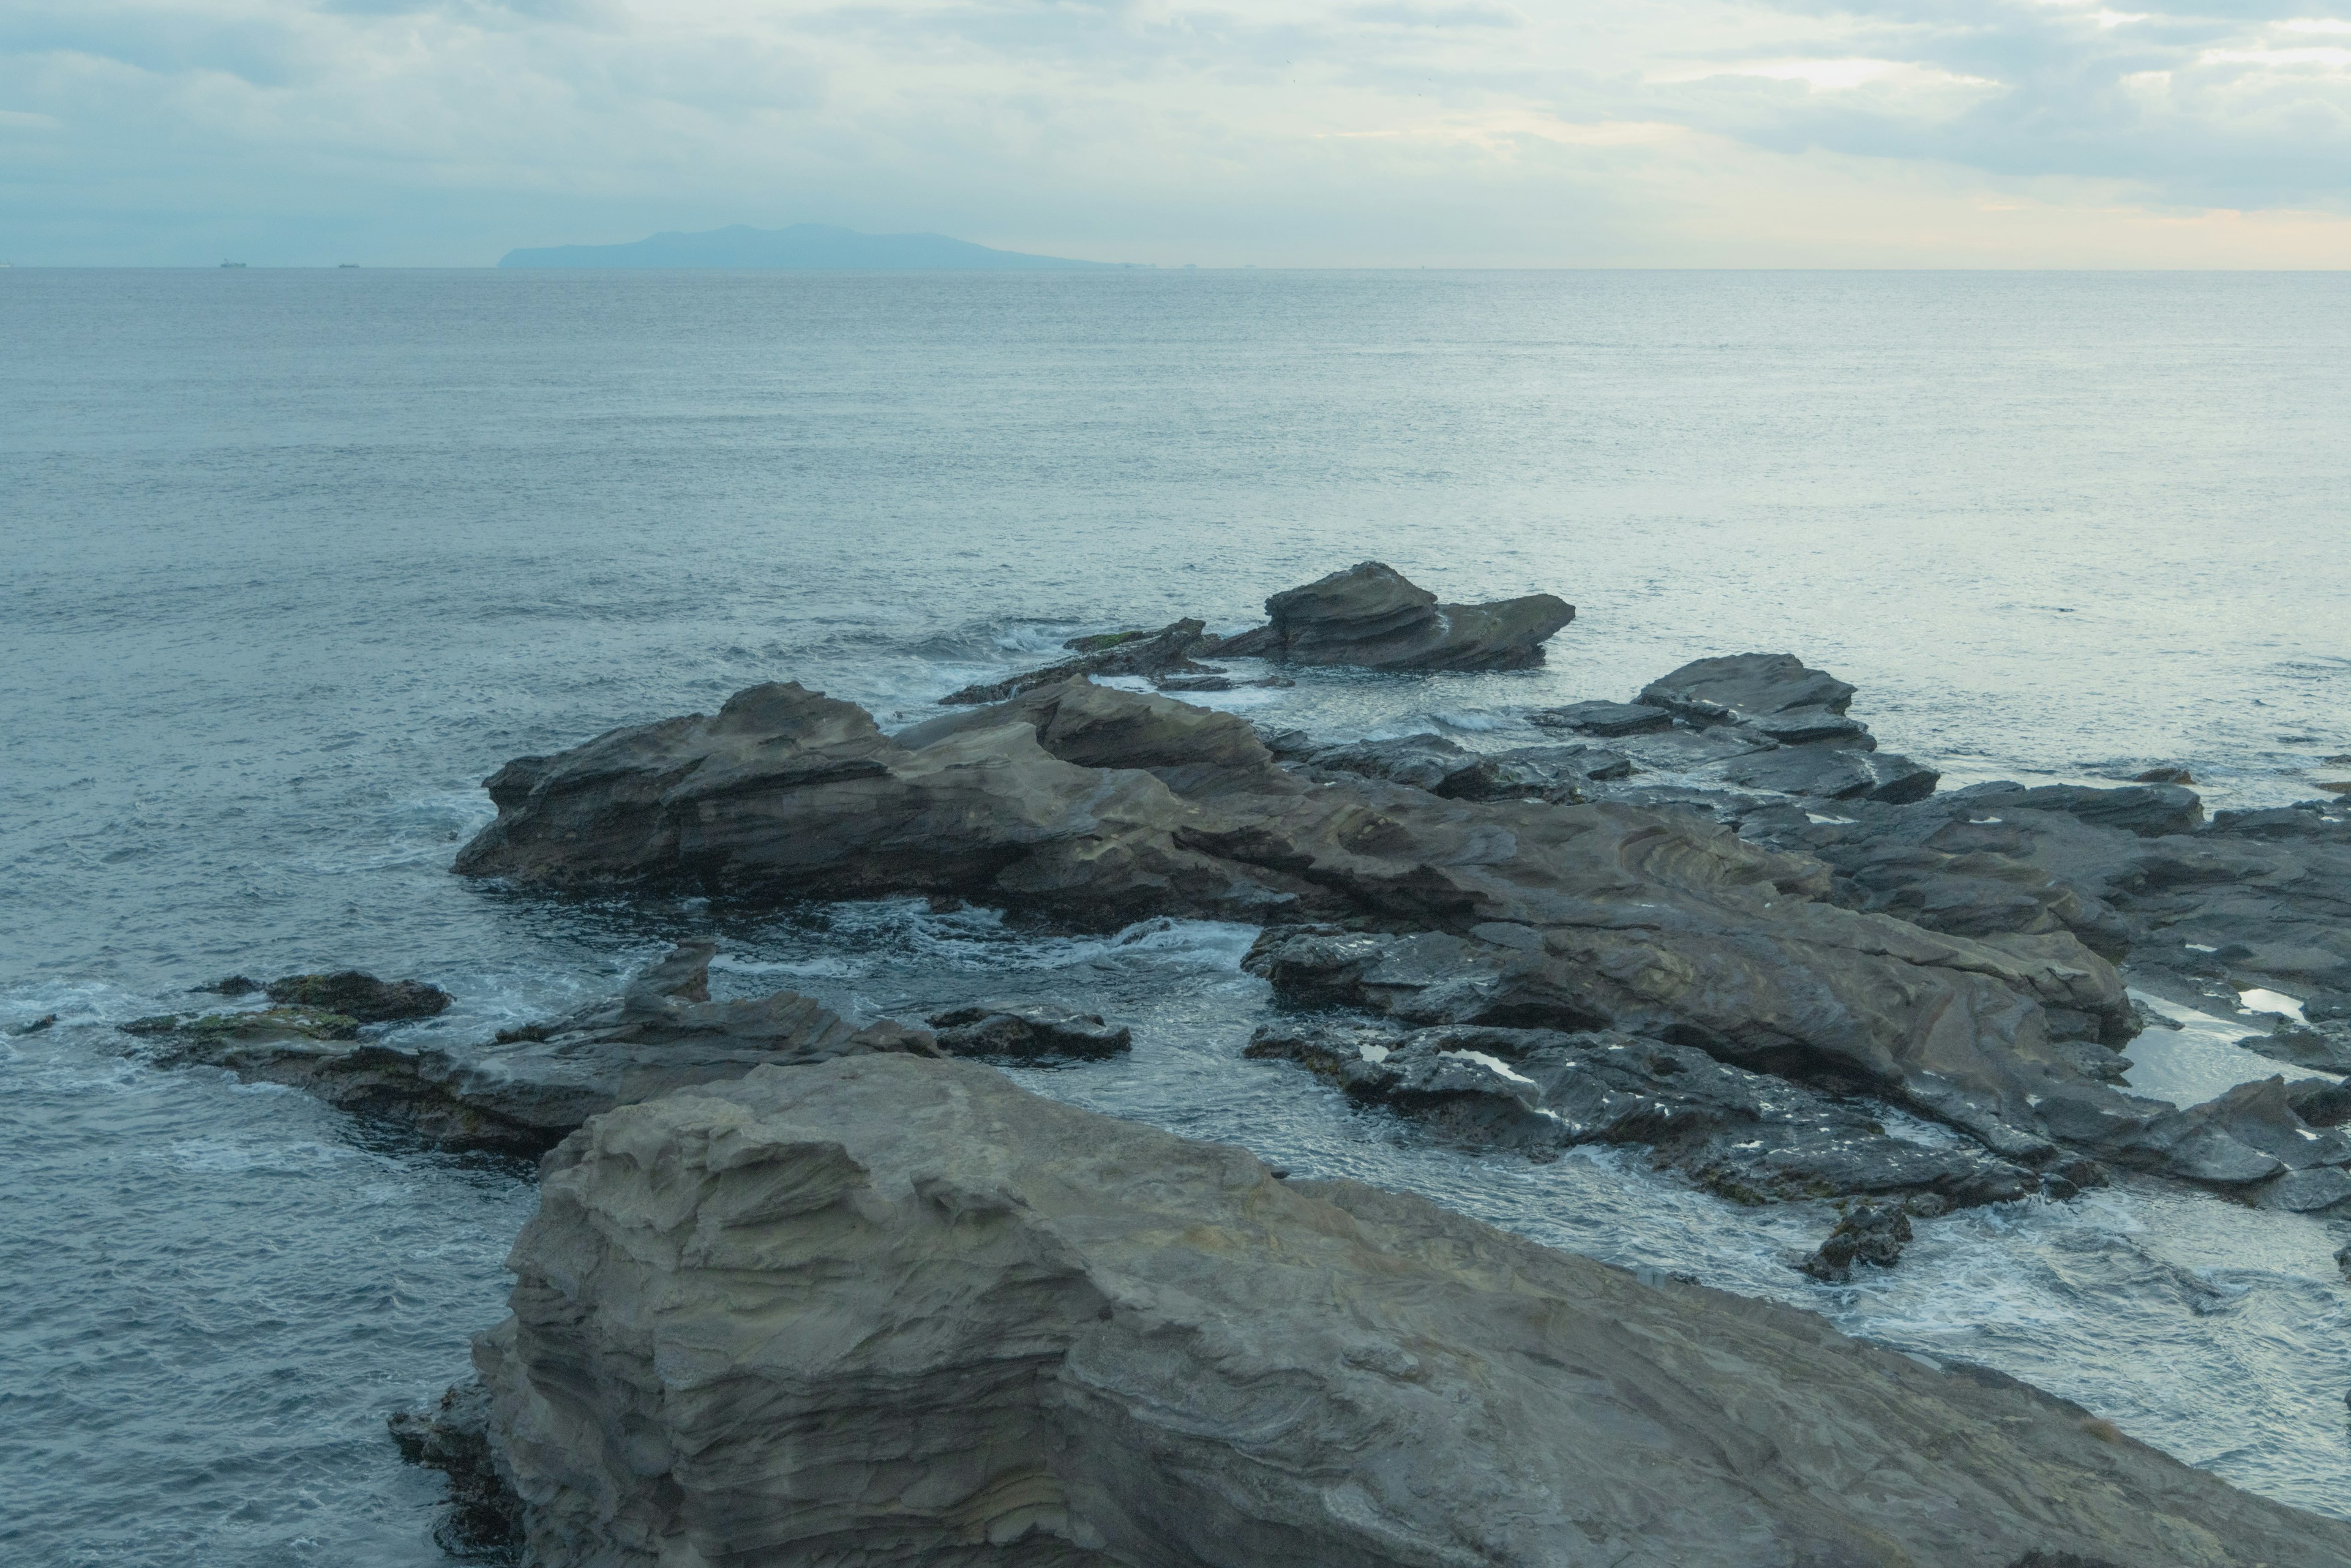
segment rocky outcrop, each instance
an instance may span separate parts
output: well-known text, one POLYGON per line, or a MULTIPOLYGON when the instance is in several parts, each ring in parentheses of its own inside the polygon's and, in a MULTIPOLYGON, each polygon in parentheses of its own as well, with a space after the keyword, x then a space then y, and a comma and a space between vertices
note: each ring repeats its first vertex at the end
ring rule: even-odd
POLYGON ((1849 1283, 1855 1263, 1883 1268, 1892 1267, 1913 1235, 1909 1216, 1899 1204, 1865 1204, 1855 1206, 1844 1214, 1821 1247, 1800 1265, 1803 1272, 1826 1283, 1849 1283))
POLYGON ((2136 1028, 2117 975, 2066 933, 1965 938, 1832 905, 1821 863, 1763 851, 1683 810, 1452 800, 1370 778, 1321 783, 1286 770, 1239 718, 1077 681, 884 737, 862 711, 792 685, 752 687, 719 713, 615 732, 564 755, 510 763, 488 782, 500 816, 459 855, 458 871, 559 887, 661 884, 781 898, 948 894, 1105 925, 1165 913, 1270 923, 1323 915, 1380 928, 1441 932, 1463 986, 1505 977, 1512 1001, 1479 1017, 1424 1019, 1623 1030, 1690 1045, 1754 1071, 1839 1073, 1992 1140, 2033 1146, 2032 1098, 2083 1076, 2073 1039, 2117 1043, 2136 1028))
POLYGON ((2351 1559, 2351 1527, 2240 1492, 2010 1378, 1848 1341, 1809 1314, 1626 1272, 1535 1245, 1421 1201, 1351 1183, 1279 1181, 1255 1157, 1041 1100, 969 1063, 875 1055, 751 1075, 601 1115, 549 1158, 540 1210, 515 1245, 514 1317, 477 1344, 495 1452, 522 1500, 531 1554, 545 1568, 764 1562, 1166 1568, 1289 1564, 1785 1568, 1792 1563, 1997 1568, 2067 1554, 2171 1568, 2318 1568, 2351 1559))
POLYGON ((1479 605, 1444 604, 1382 562, 1367 561, 1267 599, 1268 625, 1219 641, 1203 651, 1214 656, 1259 656, 1301 664, 1350 665, 1385 670, 1485 670, 1526 668, 1543 662, 1543 643, 1574 619, 1574 607, 1547 592, 1479 605))
POLYGON ((152 1056, 159 1065, 205 1065, 227 1069, 245 1080, 291 1085, 361 1117, 398 1126, 440 1146, 537 1155, 597 1113, 684 1086, 739 1077, 759 1065, 803 1063, 872 1052, 935 1053, 931 1035, 885 1019, 859 1030, 809 998, 787 991, 751 1000, 711 1002, 705 975, 714 948, 696 943, 681 947, 611 998, 556 1022, 504 1031, 491 1044, 455 1051, 364 1040, 350 1018, 287 1007, 183 1020, 144 1020, 136 1032, 158 1038, 152 1056))
POLYGON ((2295 999, 2305 1020, 2244 1042, 2300 1066, 2351 1071, 2351 812, 2331 802, 2220 814, 2208 824, 2193 790, 2160 785, 2102 789, 1980 785, 1900 808, 1859 803, 1830 818, 1783 810, 1748 814, 1740 830, 1753 841, 1820 857, 1836 873, 1832 895, 1855 907, 1894 914, 1924 926, 1963 935, 2067 932, 2112 958, 2126 957, 2137 983, 2181 998, 2215 1002, 2232 1014, 2242 993, 2264 989, 2295 999))
POLYGON ((1447 1141, 1471 1147, 1511 1149, 1541 1160, 1585 1144, 1647 1146, 1657 1167, 1678 1170, 1709 1190, 1740 1204, 1872 1195, 1897 1196, 1924 1216, 2044 1192, 2060 1199, 2101 1178, 2087 1161, 2056 1161, 2046 1172, 2001 1157, 1949 1133, 1930 1145, 1892 1135, 1868 1106, 1717 1061, 1698 1050, 1629 1035, 1454 1025, 1412 1030, 1323 1019, 1298 1019, 1260 1027, 1245 1053, 1249 1058, 1294 1061, 1339 1085, 1353 1098, 1414 1116, 1447 1141))
POLYGON ((1130 1051, 1133 1032, 1127 1026, 1110 1024, 1100 1015, 1030 1004, 990 1004, 951 1009, 928 1017, 938 1050, 951 1055, 1027 1061, 1058 1060, 1103 1060, 1130 1051))
POLYGON ((472 1381, 451 1388, 433 1408, 397 1412, 387 1420, 390 1434, 406 1461, 443 1472, 448 1482, 448 1507, 434 1531, 436 1542, 455 1557, 511 1559, 523 1539, 522 1503, 498 1471, 489 1436, 490 1396, 481 1382, 472 1381))
MULTIPOLYGON (((2064 1179, 2053 1189, 2061 1194, 2092 1177, 2060 1159, 2060 1150, 2262 1198, 2288 1176, 2314 1167, 2351 1167, 2351 1141, 2334 1132, 2334 1102, 2310 1098, 2327 1083, 2250 1085, 2189 1110, 2111 1087, 2118 1063, 2110 1047, 2087 1039, 2045 1039, 2034 1058, 1980 1036, 1955 1050, 1918 1041, 1880 1066, 1821 1047, 1748 1051, 1729 1036, 1703 1042, 1708 1055, 1751 1071, 1814 1085, 1836 1096, 1874 1095, 1962 1129, 2003 1159, 2064 1179), (2022 1100, 2000 1099, 2003 1082, 2032 1085, 2022 1100)), ((1546 949, 1508 946, 1524 939, 1498 924, 1468 939, 1439 933, 1398 936, 1314 926, 1269 928, 1245 958, 1245 967, 1270 981, 1281 1000, 1301 1009, 1345 1008, 1425 1028, 1444 1025, 1580 1030, 1575 978, 1546 949)), ((1820 1124, 1838 1164, 1807 1146, 1799 1156, 1824 1174, 1816 1190, 1751 1183, 1761 1197, 1946 1188, 1948 1176, 1923 1183, 1890 1148, 1854 1139, 1850 1118, 1820 1124)), ((1617 1008, 1618 1028, 1662 1041, 1674 1040, 1672 1026, 1641 1025, 1637 1004, 1617 1008)), ((2314 1207, 2322 1178, 2299 1178, 2302 1207, 2314 1207)), ((1659 1157, 1715 1184, 1668 1144, 1659 1157)), ((1776 1158, 1767 1139, 1756 1156, 1776 1158)))
POLYGON ((940 700, 947 706, 967 706, 1001 702, 1035 688, 1088 675, 1140 675, 1193 689, 1229 689, 1233 684, 1213 666, 1199 663, 1191 656, 1204 646, 1205 624, 1197 620, 1180 620, 1155 632, 1132 631, 1075 638, 1063 644, 1075 657, 991 683, 973 684, 940 700))
POLYGON ((270 981, 264 989, 271 1000, 283 1005, 300 1006, 344 1015, 366 1023, 414 1019, 438 1015, 452 1004, 452 997, 439 988, 413 979, 385 982, 359 970, 297 975, 270 981))

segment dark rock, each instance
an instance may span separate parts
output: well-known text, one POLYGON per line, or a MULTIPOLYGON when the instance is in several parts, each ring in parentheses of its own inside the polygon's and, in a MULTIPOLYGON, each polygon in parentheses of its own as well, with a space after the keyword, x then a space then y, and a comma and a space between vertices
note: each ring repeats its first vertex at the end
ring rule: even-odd
POLYGON ((1420 1120, 1442 1139, 1472 1147, 1511 1149, 1542 1160, 1583 1144, 1647 1145, 1657 1167, 1678 1170, 1709 1190, 1741 1204, 1891 1193, 1925 1198, 1933 1211, 2012 1200, 2043 1189, 2042 1175, 1953 1136, 1936 1147, 1891 1136, 1871 1108, 1718 1061, 1698 1049, 1623 1034, 1459 1026, 1416 1030, 1300 1019, 1259 1028, 1244 1053, 1252 1059, 1298 1061, 1364 1103, 1384 1105, 1420 1120))
POLYGON ((1858 1204, 1842 1217, 1829 1237, 1801 1266, 1802 1273, 1829 1283, 1850 1283, 1854 1264, 1862 1263, 1882 1268, 1892 1267, 1913 1235, 1909 1217, 1900 1204, 1858 1204))
POLYGON ((1529 800, 1570 802, 1584 799, 1582 787, 1586 780, 1619 779, 1631 773, 1631 762, 1617 751, 1578 745, 1520 747, 1499 753, 1477 753, 1437 734, 1423 735, 1315 748, 1303 757, 1311 777, 1351 774, 1413 786, 1446 799, 1474 800, 1529 800))
POLYGON ((2351 1030, 2339 1030, 2330 1033, 2309 1025, 2283 1018, 2269 1034, 2247 1036, 2236 1043, 2261 1055, 2298 1067, 2351 1075, 2351 1030))
POLYGON ((2351 1279, 2351 1244, 2337 1249, 2334 1255, 2339 1271, 2347 1279, 2351 1279))
POLYGON ((433 1408, 394 1413, 387 1423, 392 1437, 407 1462, 443 1471, 448 1481, 448 1509, 434 1531, 436 1542, 453 1556, 474 1560, 513 1561, 523 1544, 523 1503, 497 1468, 488 1432, 491 1406, 489 1390, 476 1378, 451 1387, 433 1408))
POLYGON ((1537 727, 1571 729, 1604 737, 1660 732, 1673 727, 1672 715, 1662 707, 1604 701, 1587 701, 1555 708, 1530 712, 1527 719, 1537 727))
POLYGON ((386 982, 357 970, 289 976, 269 982, 266 992, 274 1002, 311 1008, 345 1015, 365 1023, 409 1019, 434 1016, 450 1007, 453 998, 438 988, 413 979, 386 982))
POLYGON ((2010 782, 1979 784, 1955 793, 1954 804, 1980 816, 2009 811, 2059 812, 2093 826, 2118 829, 2143 837, 2158 837, 2193 831, 2204 819, 2200 799, 2193 791, 2176 785, 2136 785, 2107 789, 2067 785, 2028 787, 2010 782))
POLYGON ((1245 721, 1158 697, 1072 683, 883 737, 861 710, 786 685, 739 693, 720 714, 616 732, 559 758, 522 759, 490 781, 500 817, 461 852, 458 870, 549 886, 667 885, 771 899, 949 894, 1105 926, 1165 914, 1265 922, 1320 918, 1430 934, 1463 950, 1456 988, 1499 988, 1513 999, 1497 1013, 1424 1019, 1618 1030, 1687 1043, 1757 1071, 1803 1064, 1982 1133, 2032 1140, 2032 1096, 2080 1076, 2053 1040, 2074 1033, 2127 1038, 2131 1017, 2118 975, 2066 932, 1961 937, 1833 904, 1827 867, 1761 849, 1690 813, 1616 806, 1458 800, 1362 776, 1318 784, 1279 764, 1245 721), (1524 934, 1520 948, 1492 947, 1478 934, 1498 926, 1524 934))
POLYGON ((212 993, 232 998, 250 994, 262 988, 259 983, 241 975, 232 975, 193 988, 197 991, 212 993))
POLYGON ((402 1048, 355 1040, 359 1026, 350 1019, 295 1009, 214 1016, 174 1028, 155 1058, 159 1064, 225 1067, 245 1080, 286 1083, 361 1117, 399 1126, 439 1146, 537 1155, 594 1114, 673 1089, 738 1077, 758 1066, 877 1052, 936 1053, 931 1036, 885 1019, 857 1030, 811 998, 784 991, 746 1001, 710 1002, 705 981, 712 946, 691 943, 633 980, 619 997, 549 1024, 502 1031, 495 1043, 464 1051, 402 1048))
POLYGON ((936 1034, 936 1048, 950 1055, 1028 1061, 1047 1058, 1101 1060, 1130 1051, 1133 1033, 1127 1026, 1108 1024, 1101 1016, 1050 1008, 1015 1005, 963 1007, 934 1014, 927 1020, 936 1034))
POLYGON ((26 1037, 44 1031, 55 1026, 57 1021, 57 1014, 50 1013, 16 1027, 10 1030, 11 1035, 16 1037, 26 1037))
POLYGON ((1761 727, 1776 722, 1794 734, 1808 734, 1807 726, 1822 726, 1820 737, 1838 737, 1849 732, 1830 722, 1844 716, 1856 688, 1788 654, 1751 653, 1695 660, 1651 684, 1641 692, 1638 702, 1701 724, 1737 723, 1761 727))
POLYGON ((2132 781, 2137 783, 2191 786, 2197 782, 2189 769, 2174 767, 2158 767, 2143 771, 2134 776, 2132 781))
POLYGON ((1266 600, 1269 625, 1216 643, 1205 651, 1211 656, 1255 655, 1308 664, 1421 670, 1517 669, 1541 663, 1545 641, 1573 619, 1574 608, 1552 594, 1540 594, 1480 605, 1443 604, 1383 563, 1367 561, 1266 600))
POLYGON ((1343 1181, 1277 1180, 1255 1157, 1029 1095, 977 1064, 878 1056, 779 1071, 615 1111, 570 1139, 546 1162, 541 1207, 514 1246, 513 1317, 476 1343, 476 1363, 492 1392, 491 1447, 524 1500, 529 1552, 540 1568, 750 1563, 1038 1568, 1625 1564, 1756 1568, 1865 1563, 2001 1564, 2038 1550, 2176 1568, 2331 1568, 2351 1559, 2351 1525, 2246 1494, 2093 1421, 2087 1411, 1977 1367, 1941 1368, 1840 1335, 1817 1316, 1553 1251, 1416 1198, 1343 1181))
POLYGON ((1771 790, 1789 795, 1835 800, 1863 800, 1899 804, 1923 800, 1933 793, 1940 777, 1939 772, 1892 753, 1845 750, 1816 746, 1794 746, 1738 758, 1717 766, 1712 771, 1726 782, 1740 789, 1771 790))
MULTIPOLYGON (((1155 632, 1133 631, 1074 639, 1064 644, 1078 656, 995 682, 972 685, 940 700, 946 705, 967 706, 1001 702, 1035 688, 1092 674, 1161 677, 1196 674, 1212 676, 1221 674, 1196 662, 1192 655, 1202 648, 1205 634, 1202 622, 1188 619, 1176 622, 1155 632)), ((1226 685, 1196 689, 1228 689, 1226 685)))

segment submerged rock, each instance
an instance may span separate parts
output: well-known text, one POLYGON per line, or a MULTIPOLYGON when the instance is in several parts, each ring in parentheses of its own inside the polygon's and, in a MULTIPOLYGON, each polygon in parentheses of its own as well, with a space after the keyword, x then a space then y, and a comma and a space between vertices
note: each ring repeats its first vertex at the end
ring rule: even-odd
POLYGON ((1720 1062, 1696 1049, 1625 1034, 1461 1026, 1405 1030, 1324 1020, 1296 1020, 1258 1029, 1245 1056, 1297 1062, 1340 1085, 1353 1098, 1415 1116, 1448 1141, 1472 1147, 1512 1149, 1541 1159, 1585 1144, 1647 1145, 1657 1167, 1677 1169, 1716 1194, 1742 1204, 1875 1194, 1911 1197, 1925 1213, 2016 1199, 2044 1189, 2066 1197, 2096 1176, 2078 1161, 2049 1176, 1954 1137, 1938 1148, 1895 1137, 1862 1105, 1720 1062))
POLYGON ((935 1053, 931 1035, 886 1020, 856 1029, 811 998, 787 991, 751 1000, 710 1002, 705 979, 711 945, 684 945, 612 998, 555 1022, 501 1032, 495 1042, 459 1052, 357 1040, 358 1025, 347 1018, 287 1008, 204 1019, 164 1031, 158 1065, 207 1065, 227 1069, 244 1079, 294 1086, 357 1115, 397 1125, 441 1146, 534 1155, 549 1148, 595 1113, 674 1089, 739 1077, 758 1065, 815 1061, 868 1052, 935 1053))
POLYGON ((412 1019, 434 1016, 446 1009, 454 1000, 447 992, 414 978, 387 982, 356 970, 289 976, 269 982, 265 990, 273 1002, 314 1008, 351 1017, 363 1023, 412 1019))
POLYGON ((1416 1199, 1343 1181, 1279 1180, 1252 1156, 1033 1097, 976 1064, 877 1056, 781 1071, 613 1111, 566 1142, 546 1163, 540 1210, 515 1244, 514 1316, 477 1343, 495 1451, 522 1499, 530 1554, 544 1568, 763 1562, 1255 1568, 1267 1564, 1787 1568, 1787 1564, 2010 1564, 2036 1551, 2186 1568, 2318 1568, 2351 1559, 2351 1526, 2251 1496, 2121 1436, 2078 1407, 1978 1367, 1942 1368, 1841 1336, 1811 1314, 1626 1272, 1534 1244, 1416 1199))
POLYGON ((1222 640, 1207 650, 1212 655, 1254 655, 1304 664, 1349 665, 1392 670, 1518 669, 1542 663, 1544 642, 1573 619, 1575 608, 1552 594, 1537 594, 1480 605, 1443 604, 1382 562, 1367 561, 1267 599, 1268 625, 1222 640))
POLYGON ((1528 721, 1541 727, 1571 729, 1604 737, 1612 737, 1664 731, 1673 727, 1673 715, 1666 708, 1643 705, 1594 700, 1529 713, 1528 721))
POLYGON ((1051 1008, 1017 1005, 960 1007, 931 1015, 927 1020, 935 1034, 937 1049, 950 1055, 1028 1060, 1050 1058, 1100 1060, 1128 1051, 1133 1033, 1127 1026, 1108 1024, 1102 1016, 1051 1008))
POLYGON ((409 1462, 444 1472, 449 1484, 448 1508, 434 1532, 437 1544, 457 1558, 511 1560, 523 1542, 523 1504, 497 1469, 488 1431, 491 1406, 489 1392, 477 1379, 452 1387, 433 1408, 394 1413, 386 1423, 395 1444, 409 1462))

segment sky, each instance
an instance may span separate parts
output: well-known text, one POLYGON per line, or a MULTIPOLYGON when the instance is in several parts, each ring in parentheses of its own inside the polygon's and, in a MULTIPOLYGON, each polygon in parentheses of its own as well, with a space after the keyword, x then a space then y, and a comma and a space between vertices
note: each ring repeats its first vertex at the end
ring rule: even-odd
POLYGON ((1209 266, 2339 267, 2351 263, 2351 0, 2152 0, 2143 12, 2083 0, 1395 0, 1232 5, 1075 0, 7 0, 0 5, 0 258, 19 265, 488 265, 513 246, 630 241, 657 231, 819 222, 876 232, 933 231, 1012 249, 1108 260, 1209 266))

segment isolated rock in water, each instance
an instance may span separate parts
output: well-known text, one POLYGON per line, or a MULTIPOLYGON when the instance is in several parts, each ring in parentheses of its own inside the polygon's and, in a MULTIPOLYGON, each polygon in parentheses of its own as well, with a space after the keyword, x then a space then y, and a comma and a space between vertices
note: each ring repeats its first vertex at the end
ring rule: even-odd
POLYGON ((762 1064, 809 1062, 868 1052, 935 1053, 931 1035, 885 1019, 857 1030, 811 998, 787 991, 747 1001, 709 1002, 705 969, 715 949, 705 943, 680 947, 612 998, 554 1023, 501 1032, 496 1042, 462 1051, 404 1048, 358 1040, 351 1019, 286 1008, 201 1019, 168 1033, 155 1058, 160 1065, 209 1065, 228 1069, 243 1079, 288 1084, 358 1115, 402 1126, 442 1146, 536 1155, 601 1111, 681 1087, 735 1078, 762 1064))
POLYGON ((1862 730, 1856 720, 1841 726, 1856 688, 1823 671, 1812 669, 1792 654, 1750 653, 1695 660, 1643 688, 1638 702, 1702 724, 1736 723, 1751 726, 1786 743, 1843 737, 1862 730))
POLYGON ((49 1013, 13 1028, 8 1032, 15 1037, 26 1037, 42 1032, 55 1026, 57 1021, 58 1014, 49 1013))
POLYGON ((1843 1216, 1828 1239, 1802 1266, 1802 1272, 1827 1283, 1849 1282, 1855 1263, 1892 1268, 1913 1234, 1908 1215, 1899 1204, 1860 1204, 1843 1216))
POLYGON ((1479 605, 1443 604, 1382 562, 1364 562, 1266 600, 1269 625, 1223 640, 1205 651, 1210 655, 1255 655, 1308 664, 1427 670, 1517 669, 1541 663, 1545 641, 1573 619, 1574 607, 1547 592, 1479 605))
POLYGON ((1588 701, 1556 708, 1532 711, 1526 716, 1531 723, 1542 727, 1569 729, 1604 737, 1611 737, 1663 731, 1672 727, 1673 715, 1667 709, 1645 705, 1599 701, 1588 701))
POLYGON ((1869 1194, 1908 1196, 1926 1212, 2013 1200, 2044 1189, 2065 1197, 2097 1176, 2078 1161, 2048 1176, 1949 1134, 1948 1146, 1931 1148, 1891 1136, 1862 1106, 1720 1062, 1695 1049, 1623 1034, 1457 1026, 1409 1030, 1311 1019, 1261 1026, 1244 1053, 1253 1059, 1294 1061, 1340 1086, 1353 1098, 1414 1116, 1447 1141, 1477 1148, 1510 1148, 1541 1160, 1585 1144, 1649 1145, 1657 1166, 1680 1170, 1707 1189, 1742 1204, 1869 1194))
POLYGON ((1269 1564, 1785 1568, 1790 1564, 2010 1564, 2035 1550, 2180 1568, 2331 1568, 2351 1558, 2351 1526, 2248 1495, 2095 1423, 2080 1408, 1980 1368, 1942 1369, 1839 1335, 1814 1315, 1684 1284, 1654 1286, 1412 1198, 1347 1182, 1278 1181, 1255 1157, 1031 1096, 976 1064, 876 1056, 779 1071, 611 1112, 546 1162, 540 1210, 515 1244, 514 1317, 477 1343, 494 1448, 523 1500, 530 1553, 543 1568, 757 1562, 1257 1568, 1269 1564))
POLYGON ((551 886, 663 885, 775 898, 953 895, 1109 926, 1163 914, 1272 923, 1320 917, 1436 932, 1510 957, 1518 1014, 1426 1019, 1620 1030, 1682 1041, 1757 1071, 1806 1065, 1975 1130, 2031 1126, 2033 1095, 2082 1076, 2059 1039, 2081 1034, 2118 1044, 2135 1027, 2118 975, 2066 934, 1961 938, 1827 904, 1828 871, 1816 861, 1766 852, 1683 810, 1451 800, 1365 777, 1317 784, 1280 765, 1245 721, 1166 699, 1072 682, 883 737, 862 710, 789 686, 753 687, 719 713, 615 732, 564 755, 513 762, 489 782, 500 816, 459 855, 458 870, 551 886))
POLYGON ((330 973, 287 976, 268 983, 266 992, 274 1002, 314 1008, 349 1016, 363 1023, 408 1019, 434 1016, 450 1007, 453 998, 438 988, 413 979, 386 982, 357 970, 330 973))
POLYGON ((231 998, 250 994, 262 988, 260 984, 242 975, 231 975, 193 988, 197 991, 213 993, 231 998))
POLYGON ((1204 623, 1196 620, 1181 620, 1155 632, 1123 632, 1073 639, 1065 644, 1076 657, 996 682, 973 685, 941 699, 945 705, 966 706, 1000 702, 1041 686, 1091 674, 1160 677, 1184 673, 1212 678, 1219 673, 1190 657, 1204 642, 1204 623))
POLYGON ((1130 1051, 1133 1032, 1126 1026, 1108 1024, 1101 1016, 1038 1006, 1007 1005, 956 1008, 931 1015, 927 1021, 935 1032, 937 1049, 950 1055, 1030 1060, 1044 1058, 1103 1059, 1130 1051))

